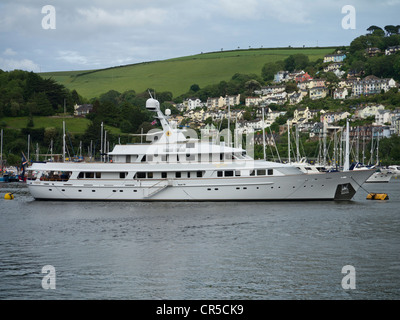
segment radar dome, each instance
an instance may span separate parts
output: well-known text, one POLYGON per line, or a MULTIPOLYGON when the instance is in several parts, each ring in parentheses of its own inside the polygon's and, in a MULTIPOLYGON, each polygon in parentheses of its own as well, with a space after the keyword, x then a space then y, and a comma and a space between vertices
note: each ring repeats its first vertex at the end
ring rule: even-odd
POLYGON ((159 102, 156 99, 150 98, 146 101, 146 108, 151 111, 155 111, 159 110, 160 106, 159 102))
POLYGON ((166 109, 165 111, 165 115, 168 116, 172 115, 171 114, 171 110, 170 109, 166 109))

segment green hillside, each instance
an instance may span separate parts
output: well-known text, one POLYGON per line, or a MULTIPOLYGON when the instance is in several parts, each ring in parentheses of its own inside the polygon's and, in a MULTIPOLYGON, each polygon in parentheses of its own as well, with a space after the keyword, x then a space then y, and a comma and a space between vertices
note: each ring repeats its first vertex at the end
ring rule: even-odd
POLYGON ((148 88, 152 88, 159 92, 168 91, 172 92, 175 97, 187 92, 192 84, 196 83, 201 87, 219 82, 223 80, 227 81, 236 73, 250 74, 251 73, 260 74, 264 63, 282 60, 293 54, 300 53, 307 54, 312 62, 332 52, 336 48, 330 47, 323 48, 290 48, 237 50, 208 53, 160 61, 149 62, 97 70, 42 73, 43 78, 51 77, 55 80, 69 89, 74 89, 85 98, 92 98, 113 89, 122 92, 133 89, 137 92, 143 92, 148 88))
MULTIPOLYGON (((63 121, 65 121, 66 129, 69 133, 76 134, 83 134, 91 122, 85 118, 77 118, 69 117, 65 118, 61 117, 50 117, 38 116, 33 118, 34 125, 33 127, 34 129, 43 128, 52 128, 63 129, 63 121)), ((1 120, 7 124, 7 128, 20 130, 27 127, 28 117, 6 117, 1 120)), ((115 134, 121 134, 121 129, 105 125, 105 127, 108 132, 115 134)))

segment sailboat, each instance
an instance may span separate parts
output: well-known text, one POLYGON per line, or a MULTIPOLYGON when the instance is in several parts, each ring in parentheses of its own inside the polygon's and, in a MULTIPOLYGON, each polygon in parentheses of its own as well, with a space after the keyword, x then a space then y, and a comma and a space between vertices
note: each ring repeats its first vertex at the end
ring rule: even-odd
POLYGON ((366 183, 388 183, 394 175, 394 173, 391 169, 381 168, 379 165, 379 130, 378 128, 377 135, 376 150, 374 147, 373 135, 373 131, 372 130, 371 151, 371 157, 370 162, 371 164, 373 160, 374 148, 376 151, 376 164, 374 165, 365 166, 361 164, 357 163, 354 167, 354 170, 369 170, 373 169, 376 170, 366 181, 366 183))

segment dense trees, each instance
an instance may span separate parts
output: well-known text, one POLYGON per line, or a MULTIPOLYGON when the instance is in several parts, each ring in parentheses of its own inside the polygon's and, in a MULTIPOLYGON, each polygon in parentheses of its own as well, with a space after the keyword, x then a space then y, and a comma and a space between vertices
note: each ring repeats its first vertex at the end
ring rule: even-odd
POLYGON ((0 70, 0 117, 7 116, 16 116, 41 115, 46 116, 53 115, 57 112, 63 112, 64 101, 69 107, 68 111, 72 111, 73 106, 73 102, 81 99, 76 92, 70 92, 63 86, 57 83, 52 79, 44 79, 37 74, 32 72, 28 72, 17 70, 6 72, 0 70))
POLYGON ((383 29, 374 25, 367 28, 368 34, 357 37, 350 43, 349 50, 349 54, 344 62, 344 66, 343 69, 349 72, 351 71, 365 76, 372 75, 385 78, 392 78, 400 82, 400 53, 385 55, 385 50, 390 47, 400 45, 400 37, 399 30, 400 26, 387 25, 383 29), (370 56, 366 50, 370 48, 377 48, 381 51, 370 56))

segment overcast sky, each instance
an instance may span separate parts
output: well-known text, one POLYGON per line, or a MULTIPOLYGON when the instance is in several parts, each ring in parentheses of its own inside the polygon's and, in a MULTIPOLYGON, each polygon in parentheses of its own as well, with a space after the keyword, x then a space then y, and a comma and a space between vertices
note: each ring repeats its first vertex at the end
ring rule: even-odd
POLYGON ((0 69, 5 70, 19 69, 38 72, 81 70, 103 68, 147 61, 159 60, 213 51, 267 47, 308 46, 332 46, 349 45, 352 39, 367 32, 368 26, 400 25, 400 0, 233 0, 100 0, 96 1, 70 0, 0 0, 0 69), (342 21, 350 12, 342 13, 342 9, 346 4, 355 8, 355 29, 346 29, 342 27, 342 21), (49 4, 55 8, 55 20, 46 9, 42 14, 42 8, 49 4), (56 29, 47 28, 52 26, 56 29))

